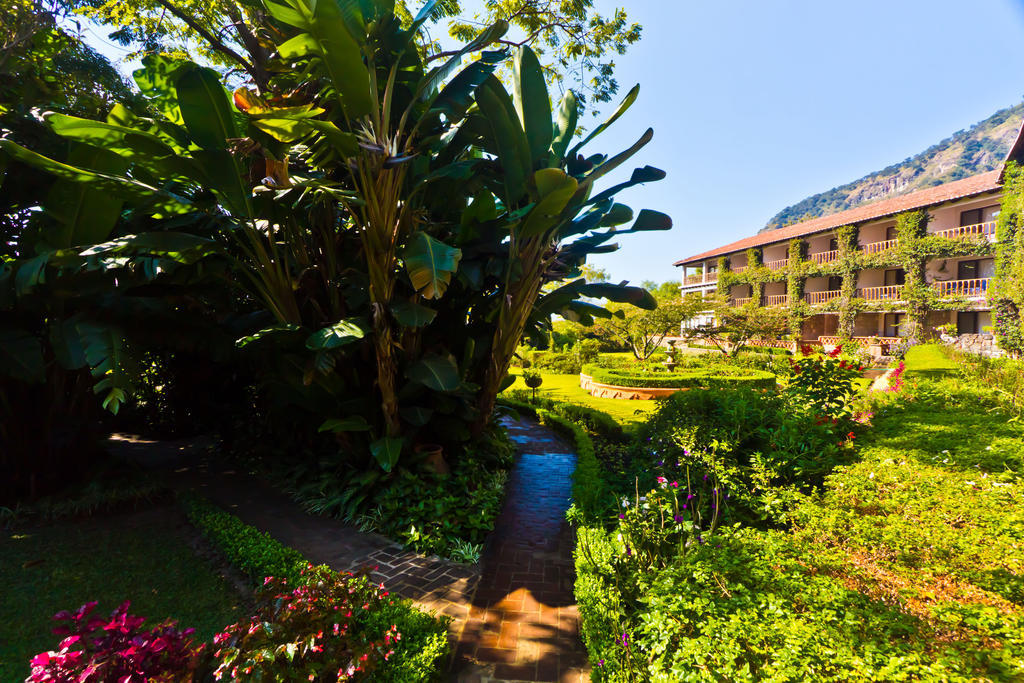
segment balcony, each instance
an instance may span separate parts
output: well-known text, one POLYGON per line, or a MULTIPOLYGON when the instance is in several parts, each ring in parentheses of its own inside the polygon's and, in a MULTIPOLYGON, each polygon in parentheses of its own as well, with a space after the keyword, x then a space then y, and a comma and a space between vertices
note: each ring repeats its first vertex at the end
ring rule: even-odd
POLYGON ((882 241, 864 244, 862 248, 865 254, 876 254, 885 252, 895 247, 899 241, 898 239, 891 239, 882 241))
POLYGON ((740 266, 736 267, 731 267, 731 272, 738 274, 743 272, 748 268, 745 266, 740 266))
POLYGON ((688 275, 684 277, 683 281, 684 285, 688 285, 699 284, 703 282, 703 274, 697 274, 695 275, 688 275))
POLYGON ((955 239, 979 236, 983 236, 990 241, 995 241, 996 225, 996 221, 989 221, 989 222, 957 227, 939 231, 933 233, 934 236, 955 239))
POLYGON ((767 262, 764 264, 767 269, 773 271, 777 271, 782 269, 786 267, 788 263, 788 259, 783 259, 767 262))
POLYGON ((839 258, 839 250, 832 250, 831 251, 819 252, 820 253, 809 254, 809 259, 813 262, 820 265, 833 262, 839 258))
POLYGON ((840 297, 841 292, 837 290, 831 291, 809 292, 805 293, 805 301, 811 305, 824 304, 840 297))
POLYGON ((738 298, 734 299, 733 307, 740 307, 747 304, 751 301, 751 297, 745 298, 738 298))
POLYGON ((783 306, 787 304, 788 295, 784 294, 780 295, 769 295, 765 296, 765 306, 772 307, 783 306))
POLYGON ((974 279, 943 281, 934 282, 933 286, 937 293, 941 297, 985 298, 989 280, 989 278, 981 278, 979 279, 974 279))
POLYGON ((713 283, 717 282, 718 278, 718 272, 707 272, 704 282, 707 283, 713 283))
POLYGON ((903 285, 888 285, 890 286, 870 287, 859 289, 859 296, 867 301, 896 301, 901 300, 903 285))

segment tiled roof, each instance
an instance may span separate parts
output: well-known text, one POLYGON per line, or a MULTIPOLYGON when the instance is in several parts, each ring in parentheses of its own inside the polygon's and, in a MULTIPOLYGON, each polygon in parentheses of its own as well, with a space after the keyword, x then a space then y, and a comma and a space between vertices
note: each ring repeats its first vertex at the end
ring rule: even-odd
POLYGON ((856 207, 837 213, 808 220, 779 229, 763 232, 711 250, 677 261, 672 265, 679 266, 713 257, 829 230, 845 225, 860 223, 881 218, 902 212, 942 203, 1001 189, 1000 180, 1002 169, 995 170, 948 183, 856 207))

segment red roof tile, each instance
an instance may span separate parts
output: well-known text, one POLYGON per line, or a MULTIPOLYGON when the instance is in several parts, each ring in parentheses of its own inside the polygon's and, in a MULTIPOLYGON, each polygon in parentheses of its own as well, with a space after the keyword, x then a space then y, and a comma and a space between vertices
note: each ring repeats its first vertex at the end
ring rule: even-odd
POLYGON ((952 182, 852 208, 841 212, 808 220, 779 229, 763 232, 711 250, 677 261, 672 265, 679 266, 717 256, 824 231, 847 225, 873 220, 910 210, 921 208, 1001 189, 1000 179, 1002 168, 952 182))

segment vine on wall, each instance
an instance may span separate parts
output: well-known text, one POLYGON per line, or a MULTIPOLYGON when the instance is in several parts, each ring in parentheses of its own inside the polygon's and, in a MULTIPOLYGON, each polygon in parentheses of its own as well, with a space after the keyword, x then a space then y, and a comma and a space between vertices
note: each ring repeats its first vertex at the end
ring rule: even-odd
POLYGON ((1020 314, 1024 306, 1024 168, 1014 160, 1006 164, 1004 176, 1004 192, 997 224, 995 254, 995 272, 989 296, 993 309, 993 324, 998 346, 1014 355, 1021 355, 1024 351, 1024 323, 1020 314))
POLYGON ((804 294, 806 279, 804 266, 806 262, 807 244, 803 239, 795 238, 790 241, 788 251, 787 276, 787 309, 791 334, 798 339, 802 336, 803 324, 809 314, 809 308, 804 299, 804 294))
POLYGON ((853 225, 847 225, 837 228, 836 233, 838 245, 838 270, 842 280, 839 301, 839 316, 837 335, 842 339, 847 340, 852 336, 857 309, 855 303, 859 265, 858 254, 859 228, 853 225))
POLYGON ((899 265, 903 268, 905 275, 902 297, 907 303, 905 336, 912 341, 920 339, 924 333, 924 322, 931 303, 935 297, 933 290, 925 283, 925 269, 928 256, 923 239, 926 235, 929 216, 926 210, 916 210, 903 213, 897 217, 896 228, 899 241, 896 250, 899 265))

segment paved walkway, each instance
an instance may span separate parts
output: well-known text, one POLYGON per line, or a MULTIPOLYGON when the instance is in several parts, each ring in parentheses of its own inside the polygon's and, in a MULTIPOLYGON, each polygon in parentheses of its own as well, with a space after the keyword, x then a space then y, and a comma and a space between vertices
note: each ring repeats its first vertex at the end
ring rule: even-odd
POLYGON ((533 422, 503 420, 520 454, 509 478, 505 502, 479 566, 454 563, 435 556, 421 556, 380 535, 363 532, 336 519, 308 515, 290 499, 258 479, 208 458, 212 443, 195 440, 155 442, 115 435, 110 448, 126 457, 166 470, 175 488, 194 490, 301 553, 311 561, 345 571, 369 570, 372 581, 383 582, 392 593, 413 600, 419 607, 453 617, 449 633, 455 646, 450 680, 462 682, 521 681, 586 681, 586 656, 578 636, 578 617, 573 596, 572 534, 563 517, 570 495, 576 455, 550 431, 533 422))
POLYGON ((455 676, 457 681, 558 681, 575 683, 588 680, 586 654, 578 636, 578 613, 573 595, 574 572, 572 558, 574 535, 565 520, 576 456, 568 446, 547 429, 529 421, 503 421, 520 454, 509 480, 506 500, 482 560, 482 576, 471 603, 470 614, 456 648, 455 676))

